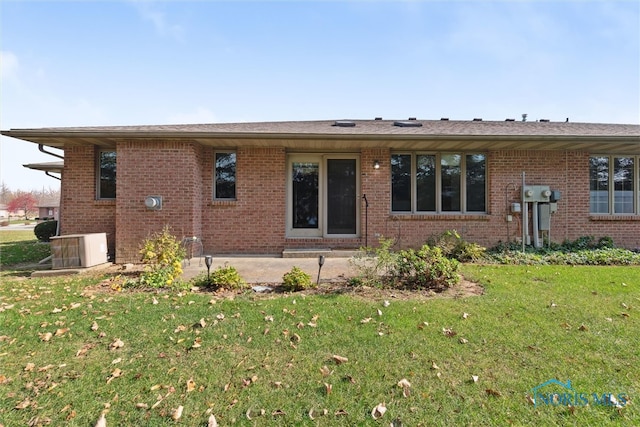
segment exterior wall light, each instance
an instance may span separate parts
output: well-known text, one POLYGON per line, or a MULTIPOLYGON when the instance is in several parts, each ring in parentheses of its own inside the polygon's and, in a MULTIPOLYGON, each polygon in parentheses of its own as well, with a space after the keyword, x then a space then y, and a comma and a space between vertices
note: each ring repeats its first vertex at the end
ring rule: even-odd
POLYGON ((373 168, 377 170, 378 169, 380 168, 380 162, 378 160, 374 160, 373 164, 373 168))
POLYGON ((146 207, 151 210, 161 210, 162 208, 162 196, 147 196, 144 202, 146 207))

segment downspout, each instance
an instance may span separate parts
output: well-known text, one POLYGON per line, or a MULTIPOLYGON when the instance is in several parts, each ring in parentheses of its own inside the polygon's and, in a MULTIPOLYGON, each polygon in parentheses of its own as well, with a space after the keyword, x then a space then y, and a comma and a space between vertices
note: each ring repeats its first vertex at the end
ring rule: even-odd
POLYGON ((44 149, 44 145, 42 144, 38 144, 38 147, 39 151, 43 152, 43 153, 51 155, 57 157, 61 159, 64 159, 64 157, 60 155, 47 151, 44 149))
MULTIPOLYGON (((57 225, 56 236, 60 236, 60 225, 61 221, 62 203, 62 177, 56 177, 52 175, 48 172, 45 174, 61 181, 60 194, 60 200, 59 205, 57 225)), ((38 144, 38 148, 40 152, 51 155, 64 160, 64 156, 62 156, 52 152, 46 151, 43 144, 38 144)))

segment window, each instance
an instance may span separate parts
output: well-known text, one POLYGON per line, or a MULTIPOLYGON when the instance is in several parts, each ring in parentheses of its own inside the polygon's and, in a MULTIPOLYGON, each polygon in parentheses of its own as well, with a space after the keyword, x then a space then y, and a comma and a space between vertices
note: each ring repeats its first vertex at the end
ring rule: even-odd
POLYGON ((638 162, 636 157, 630 156, 592 156, 589 160, 590 192, 590 212, 598 214, 632 214, 637 213, 638 182, 636 182, 637 171, 636 170, 638 162))
POLYGON ((97 199, 116 199, 116 151, 100 150, 98 153, 97 199))
POLYGON ((214 199, 236 199, 236 152, 215 152, 215 168, 214 199))
POLYGON ((486 211, 486 155, 479 153, 451 153, 433 154, 411 153, 399 153, 391 155, 391 180, 392 194, 391 211, 396 212, 412 212, 416 213, 429 212, 461 212, 465 213, 476 212, 481 213, 486 211))

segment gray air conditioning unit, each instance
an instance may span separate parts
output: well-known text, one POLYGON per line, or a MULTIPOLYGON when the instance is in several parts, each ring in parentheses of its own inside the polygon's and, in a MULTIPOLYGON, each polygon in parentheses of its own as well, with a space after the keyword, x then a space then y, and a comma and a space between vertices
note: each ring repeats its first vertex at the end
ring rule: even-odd
POLYGON ((106 263, 108 262, 106 233, 93 233, 89 234, 77 234, 51 237, 52 263, 52 269, 79 268, 84 268, 106 263))

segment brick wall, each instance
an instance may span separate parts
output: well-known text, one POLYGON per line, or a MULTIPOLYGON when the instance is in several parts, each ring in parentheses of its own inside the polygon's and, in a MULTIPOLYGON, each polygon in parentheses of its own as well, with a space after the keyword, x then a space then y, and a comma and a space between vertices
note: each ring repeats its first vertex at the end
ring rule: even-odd
POLYGON ((96 152, 94 147, 73 147, 65 148, 64 170, 61 191, 60 222, 60 235, 92 233, 107 233, 108 251, 112 256, 115 252, 116 228, 115 216, 116 204, 114 200, 96 200, 96 177, 95 172, 96 152))
POLYGON ((203 149, 203 215, 203 235, 206 251, 213 253, 280 254, 284 248, 286 191, 285 173, 286 157, 284 148, 241 147, 237 150, 236 161, 236 201, 212 201, 213 187, 214 149, 210 148, 203 149))
POLYGON ((106 232, 111 253, 116 253, 116 262, 137 262, 140 243, 151 233, 160 231, 166 224, 177 237, 195 236, 202 237, 205 254, 279 254, 284 248, 357 248, 366 244, 375 245, 380 236, 396 238, 398 247, 418 247, 431 237, 451 229, 457 229, 465 239, 490 247, 500 241, 519 239, 522 235, 520 215, 513 213, 513 222, 506 222, 511 203, 519 200, 523 171, 528 185, 547 185, 562 192, 557 212, 552 217, 551 240, 558 242, 586 235, 611 236, 619 246, 640 247, 640 215, 620 216, 589 216, 589 191, 588 154, 579 152, 500 150, 487 152, 488 214, 407 215, 390 213, 390 150, 386 148, 367 148, 360 150, 361 184, 360 237, 332 239, 286 238, 286 175, 287 153, 283 147, 241 147, 237 149, 237 174, 236 201, 213 201, 214 148, 183 141, 148 140, 143 141, 123 141, 117 144, 117 201, 95 201, 95 150, 91 147, 70 147, 65 150, 65 164, 61 210, 61 230, 63 234, 106 232), (156 212, 144 206, 145 196, 163 196, 163 209, 156 212), (380 161, 380 169, 373 169, 374 160, 380 161), (363 195, 367 196, 370 207, 366 210, 363 195))

